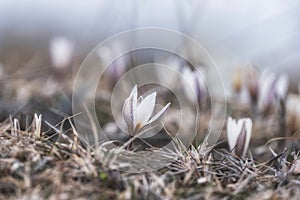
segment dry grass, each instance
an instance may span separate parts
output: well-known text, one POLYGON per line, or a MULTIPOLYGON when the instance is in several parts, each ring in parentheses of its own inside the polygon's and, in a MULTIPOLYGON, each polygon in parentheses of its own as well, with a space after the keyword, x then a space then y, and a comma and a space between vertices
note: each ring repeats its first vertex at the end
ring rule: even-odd
MULTIPOLYGON (((295 150, 289 149, 277 154, 273 152, 272 156, 266 156, 264 162, 259 162, 250 157, 244 161, 233 155, 224 148, 204 149, 200 146, 196 148, 192 146, 187 149, 179 141, 175 141, 176 150, 165 155, 173 158, 172 164, 152 173, 130 173, 123 169, 127 160, 123 158, 123 163, 119 160, 115 162, 112 161, 104 164, 100 161, 108 160, 112 152, 104 151, 104 144, 96 151, 92 148, 85 148, 81 143, 74 128, 68 133, 50 133, 44 132, 39 135, 35 134, 35 126, 29 126, 26 130, 22 130, 12 121, 1 124, 0 135, 0 199, 256 199, 297 199, 300 194, 299 167, 296 162, 298 155, 295 150), (58 139, 52 139, 58 134, 58 139)), ((117 154, 125 153, 120 150, 117 154)))

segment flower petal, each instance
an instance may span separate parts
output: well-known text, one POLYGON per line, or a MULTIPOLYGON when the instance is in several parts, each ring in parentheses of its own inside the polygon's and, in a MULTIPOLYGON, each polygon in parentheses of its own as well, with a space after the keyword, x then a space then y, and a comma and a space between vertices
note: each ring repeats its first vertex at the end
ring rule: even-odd
POLYGON ((229 145, 231 152, 236 146, 237 140, 241 130, 242 126, 242 122, 243 121, 239 120, 238 121, 230 117, 229 117, 227 121, 227 136, 229 145))
POLYGON ((230 116, 227 121, 227 134, 229 146, 231 151, 235 150, 234 151, 238 156, 245 157, 246 153, 248 149, 251 137, 252 129, 252 120, 249 118, 245 118, 237 120, 233 119, 230 116))
POLYGON ((227 121, 227 137, 230 150, 231 151, 233 150, 236 144, 236 141, 238 136, 235 130, 236 124, 236 120, 235 120, 230 117, 229 117, 227 121))
POLYGON ((277 80, 276 83, 275 87, 275 91, 277 96, 278 97, 282 99, 285 99, 286 97, 289 84, 289 78, 287 74, 281 74, 277 80))
POLYGON ((142 101, 137 107, 137 117, 135 126, 138 126, 136 125, 143 127, 147 122, 151 116, 153 112, 155 104, 156 98, 156 92, 154 92, 152 93, 146 97, 142 101))
POLYGON ((125 121, 128 127, 128 128, 129 131, 133 131, 133 129, 135 126, 137 115, 137 85, 135 85, 132 90, 129 97, 125 100, 122 111, 123 118, 125 121))
POLYGON ((147 124, 151 124, 152 123, 161 117, 164 112, 165 114, 165 112, 168 108, 170 105, 170 103, 167 104, 167 105, 154 116, 149 120, 147 124))
POLYGON ((244 119, 246 127, 246 139, 244 149, 242 157, 243 156, 244 158, 248 149, 252 133, 252 125, 253 127, 252 120, 249 118, 245 118, 247 119, 244 119))
MULTIPOLYGON (((206 95, 206 88, 205 79, 203 74, 200 74, 196 72, 194 72, 195 80, 196 82, 195 86, 196 84, 196 93, 198 102, 200 102, 205 99, 206 95)), ((202 71, 201 73, 203 73, 202 71)))
POLYGON ((74 43, 70 40, 69 39, 64 37, 59 36, 52 39, 51 38, 50 45, 50 54, 53 67, 60 69, 67 67, 71 63, 74 50, 74 43))
POLYGON ((124 120, 125 121, 128 128, 128 132, 129 131, 133 129, 133 123, 131 115, 130 107, 129 102, 129 97, 125 100, 122 110, 122 116, 124 120))
POLYGON ((137 96, 138 94, 137 89, 137 85, 135 85, 130 95, 131 99, 130 97, 130 102, 131 114, 134 127, 136 122, 137 116, 137 96))
POLYGON ((246 152, 245 144, 246 142, 247 132, 246 127, 246 123, 243 119, 243 124, 238 136, 236 145, 235 150, 236 155, 244 157, 244 155, 246 152))
POLYGON ((197 103, 196 88, 196 82, 195 77, 192 71, 189 67, 184 67, 182 71, 182 76, 185 80, 182 83, 184 92, 186 96, 189 100, 190 101, 194 103, 197 103))

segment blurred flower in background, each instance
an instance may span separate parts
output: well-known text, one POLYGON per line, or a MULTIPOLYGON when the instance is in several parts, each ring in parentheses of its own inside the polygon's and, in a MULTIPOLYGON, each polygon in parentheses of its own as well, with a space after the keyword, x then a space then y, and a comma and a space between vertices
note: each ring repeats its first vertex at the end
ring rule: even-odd
POLYGON ((121 41, 117 41, 113 43, 112 42, 111 46, 105 46, 98 49, 98 55, 100 59, 103 66, 106 70, 107 77, 109 82, 108 84, 112 86, 114 86, 122 75, 124 74, 128 66, 128 59, 127 57, 123 55, 120 57, 121 52, 125 49, 124 48, 121 41))
POLYGON ((182 63, 179 59, 174 56, 163 59, 155 59, 155 63, 157 63, 165 65, 170 68, 171 68, 176 72, 168 73, 167 75, 161 72, 161 69, 157 70, 157 76, 159 81, 163 84, 168 86, 172 89, 174 89, 179 86, 178 85, 176 81, 178 81, 178 77, 181 72, 182 66, 183 68, 182 63))
POLYGON ((275 107, 278 100, 285 100, 287 93, 289 85, 289 79, 287 75, 285 74, 280 74, 280 75, 276 77, 275 73, 268 69, 267 69, 262 72, 260 79, 259 107, 262 112, 264 113, 268 113, 271 109, 275 107))
POLYGON ((292 135, 299 131, 300 129, 300 98, 299 94, 290 94, 287 96, 286 107, 286 121, 287 127, 289 130, 289 134, 292 135))
POLYGON ((251 103, 255 106, 258 100, 259 88, 259 73, 255 66, 254 66, 251 64, 246 66, 246 70, 245 74, 246 78, 246 87, 248 91, 248 93, 250 97, 251 103))
POLYGON ((199 106, 204 103, 207 97, 207 90, 205 80, 204 70, 200 71, 202 70, 199 68, 192 70, 187 66, 182 70, 182 75, 184 79, 182 79, 182 85, 185 93, 189 100, 195 105, 199 105, 199 106))
POLYGON ((74 50, 74 46, 73 42, 68 39, 64 37, 59 36, 52 39, 51 38, 50 45, 50 54, 53 67, 57 68, 59 69, 68 67, 71 63, 73 55, 74 50))

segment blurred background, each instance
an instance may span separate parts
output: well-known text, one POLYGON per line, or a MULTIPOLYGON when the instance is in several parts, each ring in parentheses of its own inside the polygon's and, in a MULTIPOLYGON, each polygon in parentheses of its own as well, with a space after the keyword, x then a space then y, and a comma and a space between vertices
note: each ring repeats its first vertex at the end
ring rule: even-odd
MULTIPOLYGON (((0 0, 0 57, 1 73, 6 75, 1 80, 2 85, 10 80, 14 83, 19 79, 24 77, 29 81, 33 81, 36 77, 51 76, 61 79, 55 70, 51 70, 54 61, 51 57, 51 47, 52 39, 58 37, 66 38, 71 43, 73 74, 75 74, 77 68, 90 51, 98 44, 114 34, 134 28, 151 27, 158 27, 172 29, 184 33, 196 40, 206 48, 220 68, 226 88, 230 87, 230 79, 236 67, 251 63, 260 68, 270 68, 277 73, 286 72, 290 75, 292 85, 297 86, 300 72, 300 2, 295 0, 268 0, 264 1, 252 0, 245 1, 231 0, 226 1, 190 0, 183 1, 175 0, 147 0, 143 1, 133 0, 126 1, 122 0, 88 0, 84 1, 68 0, 63 1, 53 0, 40 1, 28 0, 21 1, 13 0, 0 0)), ((18 94, 21 102, 26 90, 23 90, 18 94)), ((52 88, 48 83, 49 88, 40 90, 48 91, 52 88)))
POLYGON ((222 1, 203 1, 189 0, 185 1, 173 0, 158 1, 160 0, 145 1, 131 0, 126 1, 120 0, 111 1, 107 0, 94 0, 80 1, 68 0, 62 1, 50 0, 37 2, 33 0, 18 1, 14 0, 0 0, 0 62, 4 65, 8 64, 13 68, 24 67, 31 59, 32 63, 41 67, 47 66, 47 60, 49 40, 56 35, 62 35, 74 41, 76 53, 81 58, 100 42, 116 33, 134 28, 147 27, 159 27, 177 30, 190 36, 203 44, 216 60, 217 64, 221 67, 225 75, 231 71, 227 69, 249 62, 261 68, 270 67, 276 72, 289 71, 294 80, 298 79, 300 58, 300 22, 300 2, 293 0, 284 1, 276 0, 259 1, 255 0, 241 2, 236 0, 222 1), (45 57, 43 63, 33 62, 33 57, 38 55, 45 57))

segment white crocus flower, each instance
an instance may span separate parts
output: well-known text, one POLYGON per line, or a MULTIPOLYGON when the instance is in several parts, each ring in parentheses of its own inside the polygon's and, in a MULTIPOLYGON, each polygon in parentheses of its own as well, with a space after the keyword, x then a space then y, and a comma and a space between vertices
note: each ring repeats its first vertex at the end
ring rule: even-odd
POLYGON ((50 42, 50 54, 53 67, 60 69, 62 69, 70 65, 72 58, 74 49, 74 45, 73 42, 68 39, 64 37, 54 37, 50 42))
POLYGON ((237 155, 243 157, 245 157, 247 150, 249 146, 252 130, 252 120, 249 118, 244 118, 237 120, 233 119, 229 116, 227 123, 227 136, 230 149, 232 151, 237 155))
POLYGON ((191 102, 195 104, 203 102, 205 100, 207 93, 207 91, 205 83, 204 71, 201 71, 201 73, 197 72, 197 70, 193 71, 188 67, 185 67, 182 72, 182 75, 188 83, 189 84, 183 83, 183 88, 185 93, 187 97, 191 102))
POLYGON ((144 98, 141 95, 138 99, 137 85, 135 85, 132 90, 129 97, 125 100, 122 111, 123 117, 127 125, 130 134, 134 134, 147 125, 148 125, 154 122, 167 110, 170 105, 170 103, 167 104, 167 105, 151 118, 151 116, 153 113, 155 105, 156 99, 156 92, 154 92, 144 98))

